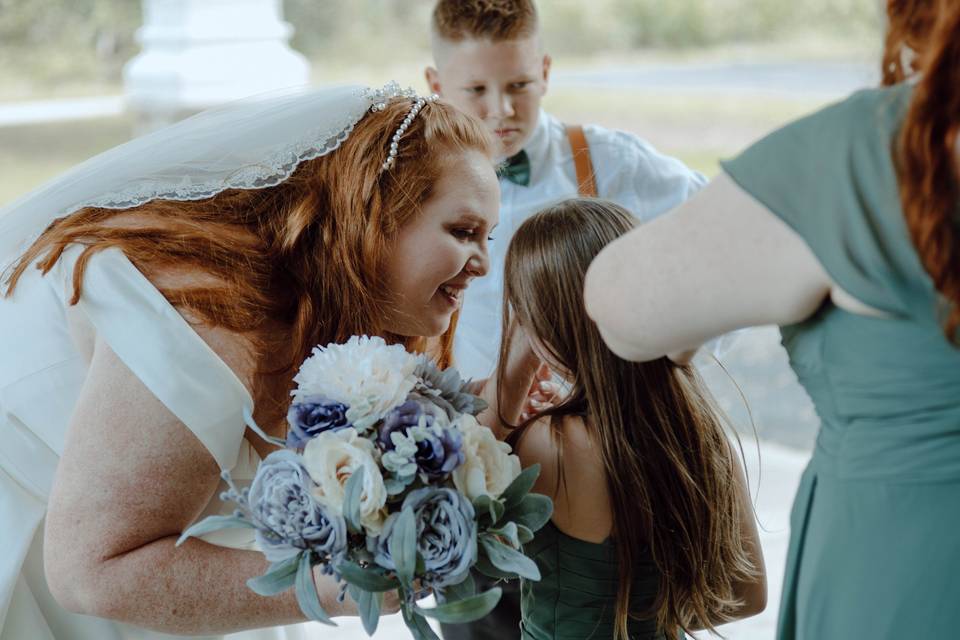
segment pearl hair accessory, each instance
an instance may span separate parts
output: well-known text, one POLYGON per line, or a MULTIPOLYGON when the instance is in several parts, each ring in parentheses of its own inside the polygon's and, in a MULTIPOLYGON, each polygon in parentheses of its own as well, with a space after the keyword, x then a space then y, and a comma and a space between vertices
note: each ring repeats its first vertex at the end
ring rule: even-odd
POLYGON ((418 96, 413 88, 402 89, 396 81, 390 81, 383 88, 370 91, 368 95, 372 101, 371 111, 377 112, 384 110, 391 99, 400 98, 412 99, 413 103, 410 110, 392 137, 387 158, 382 164, 380 173, 388 171, 395 163, 399 148, 399 141, 416 116, 426 103, 437 101, 440 97, 436 94, 426 97, 418 96))

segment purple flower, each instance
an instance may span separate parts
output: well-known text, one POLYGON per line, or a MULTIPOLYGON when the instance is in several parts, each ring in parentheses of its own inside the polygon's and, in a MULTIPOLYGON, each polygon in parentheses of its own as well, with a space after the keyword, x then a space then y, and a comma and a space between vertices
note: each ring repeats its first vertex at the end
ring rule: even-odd
POLYGON ((464 462, 465 457, 462 448, 462 437, 458 429, 441 426, 434 415, 424 410, 424 405, 416 400, 409 400, 386 414, 378 436, 378 444, 384 452, 384 466, 406 484, 412 477, 414 471, 418 472, 428 481, 436 481, 445 478, 457 467, 464 462))
MULTIPOLYGON (((477 528, 474 509, 469 501, 457 491, 449 488, 426 487, 410 492, 404 500, 403 508, 411 507, 414 512, 416 524, 417 554, 423 561, 424 572, 420 577, 431 586, 441 586, 460 583, 477 559, 477 528)), ((395 512, 387 519, 382 534, 371 545, 376 563, 386 569, 395 571, 396 567, 389 550, 389 542, 399 515, 395 512)))
POLYGON ((310 396, 299 402, 293 403, 287 413, 287 420, 290 427, 287 436, 286 447, 293 449, 298 449, 304 447, 308 441, 323 432, 330 430, 334 431, 352 426, 346 415, 348 407, 342 403, 329 400, 321 396, 310 396))
POLYGON ((287 449, 271 453, 261 462, 246 497, 252 520, 256 527, 256 539, 269 562, 280 562, 308 548, 336 562, 345 552, 347 543, 346 525, 342 516, 327 511, 313 498, 312 491, 315 485, 297 455, 287 449))

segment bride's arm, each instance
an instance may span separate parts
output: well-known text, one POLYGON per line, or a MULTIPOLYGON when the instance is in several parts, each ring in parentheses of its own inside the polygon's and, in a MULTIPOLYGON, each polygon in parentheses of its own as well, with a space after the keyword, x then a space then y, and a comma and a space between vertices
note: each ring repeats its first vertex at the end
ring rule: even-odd
MULTIPOLYGON (((96 343, 89 373, 77 403, 51 493, 45 529, 44 562, 49 588, 59 603, 71 611, 108 618, 169 633, 184 634, 216 634, 251 628, 295 623, 304 619, 291 592, 268 598, 255 595, 244 582, 265 572, 268 564, 260 553, 219 547, 192 538, 180 547, 173 546, 181 532, 195 520, 217 489, 220 469, 200 441, 155 397, 102 340, 96 343)), ((319 578, 318 583, 322 605, 332 615, 347 613, 336 600, 337 587, 328 578, 319 578)))

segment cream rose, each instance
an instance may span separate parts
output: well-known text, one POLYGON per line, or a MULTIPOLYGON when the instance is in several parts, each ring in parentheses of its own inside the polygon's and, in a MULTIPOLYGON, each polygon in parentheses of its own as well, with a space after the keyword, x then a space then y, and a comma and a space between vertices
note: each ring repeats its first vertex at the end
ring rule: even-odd
POLYGON ((317 486, 315 497, 322 504, 342 515, 346 483, 355 471, 362 467, 364 471, 360 505, 361 523, 369 534, 376 535, 381 532, 385 516, 385 505, 387 494, 382 475, 374 458, 375 447, 372 442, 359 436, 355 429, 347 428, 332 432, 323 432, 308 442, 303 453, 304 466, 317 486))
POLYGON ((519 457, 511 454, 511 447, 505 443, 498 441, 490 429, 478 423, 474 417, 465 413, 455 421, 463 436, 463 450, 466 461, 453 471, 452 476, 456 488, 471 500, 485 494, 495 497, 499 496, 521 472, 519 457))

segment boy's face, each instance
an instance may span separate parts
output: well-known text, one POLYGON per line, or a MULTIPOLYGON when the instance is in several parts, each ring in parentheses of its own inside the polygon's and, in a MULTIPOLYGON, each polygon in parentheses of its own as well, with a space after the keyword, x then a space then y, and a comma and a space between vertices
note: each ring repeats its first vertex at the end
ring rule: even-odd
POLYGON ((534 35, 525 38, 496 42, 474 39, 452 42, 434 37, 434 53, 437 66, 426 69, 426 76, 430 89, 458 108, 483 120, 491 132, 497 136, 502 146, 502 157, 507 158, 520 151, 532 135, 537 124, 541 100, 547 90, 551 57, 542 53, 538 36, 534 35))

